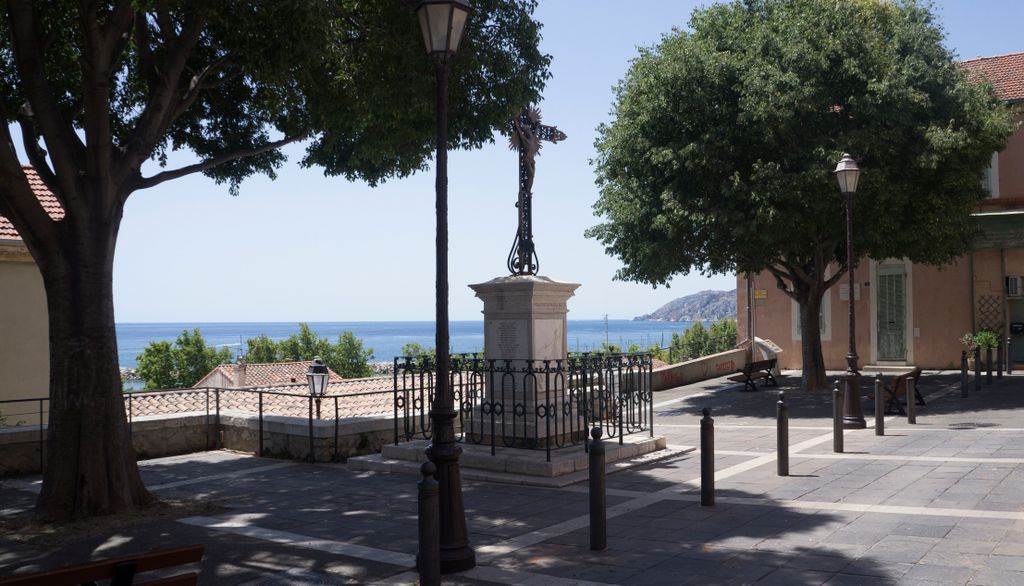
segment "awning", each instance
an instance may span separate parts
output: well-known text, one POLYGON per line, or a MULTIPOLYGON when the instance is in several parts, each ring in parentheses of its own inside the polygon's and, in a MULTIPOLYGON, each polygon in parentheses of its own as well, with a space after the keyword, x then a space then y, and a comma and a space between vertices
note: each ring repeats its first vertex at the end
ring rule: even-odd
POLYGON ((971 214, 981 232, 974 244, 974 249, 991 248, 1024 248, 1024 211, 1001 211, 997 212, 983 212, 971 214))

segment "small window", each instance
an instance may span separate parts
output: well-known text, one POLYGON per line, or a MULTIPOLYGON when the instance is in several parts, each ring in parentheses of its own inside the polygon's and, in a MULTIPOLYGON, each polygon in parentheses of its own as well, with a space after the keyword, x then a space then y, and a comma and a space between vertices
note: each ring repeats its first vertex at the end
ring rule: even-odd
MULTIPOLYGON (((823 295, 820 310, 819 319, 820 333, 822 341, 831 341, 831 302, 832 290, 836 287, 831 287, 823 295)), ((801 340, 800 310, 799 305, 795 300, 791 300, 792 330, 793 340, 801 340)))
POLYGON ((984 172, 982 182, 983 186, 989 194, 989 198, 999 198, 999 180, 998 157, 998 153, 993 153, 989 167, 984 172))

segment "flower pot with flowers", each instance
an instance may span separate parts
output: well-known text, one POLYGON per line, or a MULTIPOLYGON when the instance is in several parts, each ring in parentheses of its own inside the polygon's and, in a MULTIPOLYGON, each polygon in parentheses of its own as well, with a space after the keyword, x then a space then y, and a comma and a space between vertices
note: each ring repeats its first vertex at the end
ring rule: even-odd
POLYGON ((970 370, 974 370, 974 362, 975 350, 978 346, 975 334, 970 332, 963 335, 959 340, 964 350, 967 354, 968 368, 970 370))

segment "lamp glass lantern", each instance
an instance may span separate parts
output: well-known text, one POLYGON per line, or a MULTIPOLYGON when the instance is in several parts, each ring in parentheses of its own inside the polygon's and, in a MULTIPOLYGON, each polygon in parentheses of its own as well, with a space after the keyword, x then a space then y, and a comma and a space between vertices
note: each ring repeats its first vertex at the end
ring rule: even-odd
POLYGON ((316 356, 307 371, 306 375, 309 388, 310 394, 319 397, 325 394, 328 376, 328 369, 326 365, 320 357, 316 356))
POLYGON ((856 161, 848 154, 844 153, 834 172, 838 182, 841 193, 846 194, 851 194, 856 192, 860 171, 856 161))
POLYGON ((469 0, 423 0, 416 9, 427 52, 434 55, 450 55, 455 53, 458 49, 470 9, 469 0))

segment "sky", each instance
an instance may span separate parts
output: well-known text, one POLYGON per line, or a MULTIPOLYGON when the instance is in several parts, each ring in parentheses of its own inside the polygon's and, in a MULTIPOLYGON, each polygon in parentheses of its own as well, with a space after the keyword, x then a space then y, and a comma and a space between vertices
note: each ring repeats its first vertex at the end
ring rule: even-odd
MULTIPOLYGON (((405 179, 390 181, 378 187, 324 176, 320 170, 299 168, 302 146, 294 145, 284 152, 290 156, 275 182, 259 176, 244 181, 238 198, 202 175, 186 177, 131 196, 125 209, 114 266, 115 309, 117 322, 356 321, 433 320, 434 310, 434 168, 405 179)), ((539 105, 544 123, 558 126, 569 138, 559 144, 545 146, 538 157, 534 187, 534 236, 543 276, 581 284, 569 303, 570 319, 627 319, 652 311, 675 298, 706 289, 734 289, 735 275, 679 275, 666 288, 612 280, 620 261, 605 254, 600 244, 582 233, 600 221, 591 211, 598 194, 591 163, 598 124, 610 121, 614 88, 641 47, 651 46, 674 27, 685 27, 693 8, 708 3, 685 0, 613 2, 605 0, 543 0, 534 15, 544 25, 541 49, 552 56, 551 77, 539 105)), ((517 157, 500 135, 493 144, 472 152, 454 151, 449 155, 450 317, 454 320, 481 320, 482 305, 467 285, 506 275, 505 261, 516 230, 517 157)), ((946 45, 961 59, 1024 51, 1019 25, 1024 19, 1024 0, 940 0, 934 6, 947 35, 946 45)))

